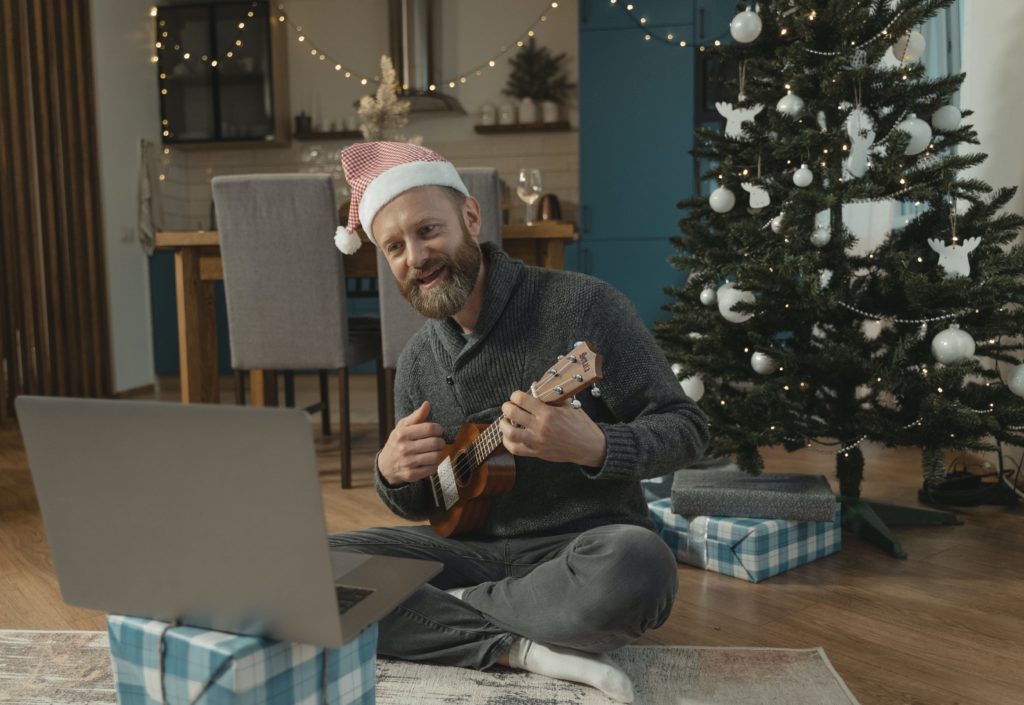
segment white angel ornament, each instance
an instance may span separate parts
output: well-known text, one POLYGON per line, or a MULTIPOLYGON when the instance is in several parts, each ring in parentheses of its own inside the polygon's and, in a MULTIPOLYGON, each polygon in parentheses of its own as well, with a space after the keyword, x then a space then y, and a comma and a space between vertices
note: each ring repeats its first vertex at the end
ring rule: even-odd
POLYGON ((944 269, 946 278, 970 276, 970 264, 967 256, 980 244, 980 237, 973 237, 965 240, 960 244, 945 245, 941 239, 929 239, 928 244, 939 256, 938 265, 944 269))
POLYGON ((876 136, 871 118, 864 109, 858 106, 852 110, 847 119, 846 124, 847 132, 851 142, 849 156, 845 162, 845 177, 851 179, 860 178, 866 173, 868 157, 876 136))

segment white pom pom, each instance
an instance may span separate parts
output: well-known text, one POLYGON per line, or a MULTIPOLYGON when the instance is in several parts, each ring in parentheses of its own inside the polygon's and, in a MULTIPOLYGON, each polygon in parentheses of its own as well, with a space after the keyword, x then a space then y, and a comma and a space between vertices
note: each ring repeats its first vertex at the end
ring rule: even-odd
POLYGON ((356 252, 361 245, 361 240, 356 232, 343 226, 338 226, 334 240, 336 246, 343 254, 350 255, 356 252))

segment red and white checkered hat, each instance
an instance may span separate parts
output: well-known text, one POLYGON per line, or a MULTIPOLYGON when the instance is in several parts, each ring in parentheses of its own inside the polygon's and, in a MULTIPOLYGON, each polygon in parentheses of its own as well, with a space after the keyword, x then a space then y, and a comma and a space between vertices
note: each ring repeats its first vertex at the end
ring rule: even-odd
POLYGON ((358 249, 360 241, 355 231, 360 225, 372 241, 377 244, 371 228, 374 217, 381 208, 409 189, 427 185, 448 186, 468 196, 469 192, 453 164, 431 150, 414 144, 389 142, 356 143, 340 151, 342 164, 351 191, 351 200, 347 227, 339 227, 335 239, 336 246, 345 254, 351 254, 358 249))

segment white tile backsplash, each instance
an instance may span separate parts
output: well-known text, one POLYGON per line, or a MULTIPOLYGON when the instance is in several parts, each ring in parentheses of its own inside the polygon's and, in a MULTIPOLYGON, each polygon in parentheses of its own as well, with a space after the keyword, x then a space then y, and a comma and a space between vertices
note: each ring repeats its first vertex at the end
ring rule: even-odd
MULTIPOLYGON (((295 141, 289 148, 246 150, 242 149, 176 150, 172 147, 167 179, 162 183, 166 228, 188 229, 209 227, 211 195, 210 182, 213 176, 228 174, 314 172, 327 173, 334 169, 338 178, 338 151, 351 142, 327 141, 320 143, 295 141), (303 157, 318 145, 323 156, 316 163, 305 161, 303 157)), ((478 135, 468 140, 425 145, 445 156, 457 166, 492 166, 498 169, 501 178, 509 188, 509 207, 512 223, 523 220, 524 206, 513 194, 518 171, 522 167, 541 168, 545 192, 557 195, 563 206, 563 213, 577 213, 579 186, 579 152, 578 131, 544 134, 516 134, 478 135)))

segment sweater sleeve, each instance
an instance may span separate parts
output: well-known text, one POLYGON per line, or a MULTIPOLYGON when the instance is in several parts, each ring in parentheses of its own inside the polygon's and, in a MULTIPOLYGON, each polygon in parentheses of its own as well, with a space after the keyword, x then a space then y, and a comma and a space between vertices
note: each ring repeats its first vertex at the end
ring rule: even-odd
POLYGON ((707 417, 692 400, 685 395, 666 358, 630 300, 612 287, 605 285, 589 308, 585 324, 585 332, 603 358, 603 380, 599 383, 601 398, 617 421, 597 423, 607 438, 607 451, 604 463, 600 468, 581 468, 585 475, 596 480, 636 480, 664 475, 701 458, 710 440, 707 417))
MULTIPOLYGON (((426 479, 410 483, 401 483, 395 486, 387 483, 380 472, 378 452, 374 460, 375 487, 378 495, 387 507, 395 514, 408 520, 421 520, 427 518, 429 508, 432 504, 428 483, 426 479)), ((414 375, 411 370, 415 367, 414 357, 410 352, 415 346, 407 346, 400 357, 396 370, 396 377, 394 387, 396 421, 407 416, 420 405, 413 400, 414 390, 410 385, 414 375)))

